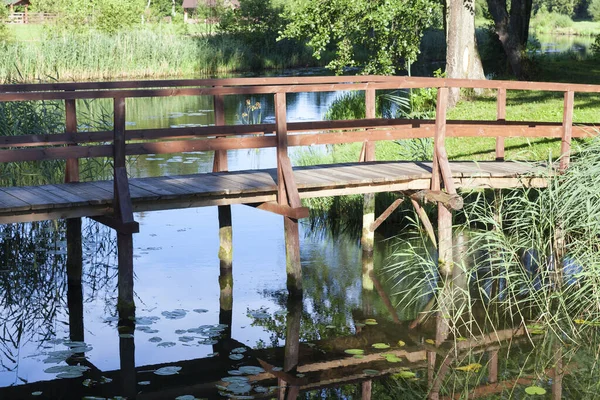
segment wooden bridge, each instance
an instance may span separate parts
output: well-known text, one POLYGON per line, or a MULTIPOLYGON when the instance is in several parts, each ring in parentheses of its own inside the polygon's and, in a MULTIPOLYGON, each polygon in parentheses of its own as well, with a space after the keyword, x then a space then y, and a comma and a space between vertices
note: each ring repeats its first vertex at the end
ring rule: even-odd
MULTIPOLYGON (((560 169, 568 166, 571 137, 589 136, 587 126, 572 127, 574 92, 600 92, 600 86, 502 81, 456 80, 433 78, 353 76, 348 77, 262 78, 0 85, 0 102, 39 101, 64 101, 65 132, 0 137, 0 163, 66 159, 65 183, 30 187, 11 187, 0 189, 0 223, 66 218, 91 217, 118 231, 120 262, 132 266, 132 234, 140 230, 133 213, 139 211, 217 205, 219 212, 222 262, 231 263, 231 204, 246 204, 283 215, 285 223, 288 286, 301 289, 299 253, 298 219, 308 216, 308 210, 301 203, 302 198, 350 194, 365 194, 362 250, 372 251, 374 230, 403 200, 398 200, 376 220, 374 213, 374 192, 398 192, 408 195, 439 251, 441 260, 451 260, 451 241, 452 209, 460 208, 463 201, 457 201, 457 188, 508 188, 546 185, 542 174, 535 167, 504 161, 504 139, 508 137, 561 138, 560 169), (160 129, 126 129, 126 99, 141 97, 165 97, 170 96, 212 96, 214 100, 215 126, 160 129), (365 91, 367 118, 358 120, 299 122, 288 122, 286 116, 286 93, 346 91, 365 91), (131 155, 177 153, 190 151, 215 151, 213 173, 129 179, 126 158, 131 155), (375 118, 376 90, 437 88, 436 120, 375 118), (506 90, 564 92, 563 123, 506 121, 506 90), (451 88, 483 88, 497 93, 497 119, 490 121, 447 121, 446 114, 448 93, 451 88), (224 125, 224 95, 274 95, 275 123, 250 125, 224 125), (353 163, 292 168, 288 147, 363 142, 360 159, 353 163), (375 142, 383 140, 394 140, 434 137, 434 156, 432 162, 379 162, 375 160, 375 142), (449 162, 445 145, 445 137, 496 137, 496 162, 449 162), (78 132, 76 105, 77 99, 113 99, 114 118, 112 131, 78 132), (227 150, 277 148, 277 169, 228 172, 227 150), (114 166, 113 179, 108 181, 79 182, 79 158, 108 157, 114 166), (438 202, 438 229, 436 234, 419 203, 425 200, 438 202)), ((444 274, 450 270, 443 262, 439 265, 444 274)), ((133 278, 121 276, 124 282, 133 278)))

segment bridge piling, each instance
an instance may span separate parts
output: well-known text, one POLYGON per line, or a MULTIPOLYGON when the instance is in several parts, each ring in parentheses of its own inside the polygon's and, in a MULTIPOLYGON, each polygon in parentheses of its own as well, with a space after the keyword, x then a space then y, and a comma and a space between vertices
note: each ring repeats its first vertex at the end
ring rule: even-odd
POLYGON ((67 304, 69 312, 69 338, 73 341, 84 341, 83 301, 82 284, 82 269, 83 263, 82 240, 82 222, 81 218, 66 219, 67 229, 66 233, 67 245, 67 260, 66 264, 67 270, 67 304))
POLYGON ((133 235, 117 232, 118 271, 118 300, 117 307, 120 314, 131 314, 135 312, 134 293, 133 249, 133 235))

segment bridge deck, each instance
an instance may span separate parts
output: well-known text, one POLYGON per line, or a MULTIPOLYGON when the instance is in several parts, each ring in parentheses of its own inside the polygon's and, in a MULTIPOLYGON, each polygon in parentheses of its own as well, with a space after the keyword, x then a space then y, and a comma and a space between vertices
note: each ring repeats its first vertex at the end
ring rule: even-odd
MULTIPOLYGON (((250 204, 277 200, 277 169, 256 170, 129 179, 134 211, 145 211, 231 204, 250 204)), ((429 189, 431 176, 431 162, 369 162, 359 163, 335 164, 294 168, 295 178, 301 198, 407 190, 429 189)), ((113 191, 113 180, 91 182, 58 184, 41 186, 0 188, 0 223, 21 222, 74 217, 106 215, 112 213, 113 191)), ((506 188, 526 186, 545 186, 544 169, 513 162, 451 162, 451 169, 457 186, 464 188, 506 188)))

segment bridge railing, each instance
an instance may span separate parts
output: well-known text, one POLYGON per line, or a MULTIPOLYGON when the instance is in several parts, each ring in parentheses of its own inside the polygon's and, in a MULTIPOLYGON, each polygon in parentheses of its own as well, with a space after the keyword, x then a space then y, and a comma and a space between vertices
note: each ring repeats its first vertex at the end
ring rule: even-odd
POLYGON ((568 167, 571 138, 589 136, 590 125, 573 126, 574 93, 600 93, 600 86, 573 84, 407 77, 365 76, 344 76, 340 77, 258 78, 65 83, 0 85, 0 102, 17 101, 59 100, 65 102, 65 132, 36 135, 0 136, 0 162, 34 161, 56 159, 67 159, 65 179, 69 183, 79 179, 77 159, 91 157, 110 157, 114 158, 115 209, 119 215, 119 206, 127 214, 128 189, 125 159, 127 155, 158 154, 198 151, 215 151, 214 171, 227 171, 227 150, 277 147, 278 183, 278 206, 283 209, 297 209, 301 205, 293 175, 287 147, 356 142, 364 143, 359 161, 371 161, 375 159, 374 145, 375 141, 433 137, 435 149, 432 188, 439 190, 442 184, 449 193, 455 191, 445 146, 445 137, 496 137, 496 159, 504 160, 504 139, 508 137, 562 138, 560 169, 568 167), (167 97, 172 96, 214 96, 215 126, 154 129, 126 129, 126 99, 142 97, 167 97), (286 122, 286 93, 348 91, 365 91, 366 105, 366 119, 355 120, 303 122, 286 122), (375 118, 376 90, 438 88, 436 120, 375 118), (506 94, 507 90, 564 92, 563 123, 506 121, 506 94), (497 119, 484 121, 446 120, 446 106, 449 88, 486 89, 497 92, 497 119), (223 97, 229 95, 257 95, 273 95, 275 104, 275 123, 248 125, 225 125, 223 97), (75 101, 79 99, 112 99, 114 106, 113 131, 78 132, 75 101))

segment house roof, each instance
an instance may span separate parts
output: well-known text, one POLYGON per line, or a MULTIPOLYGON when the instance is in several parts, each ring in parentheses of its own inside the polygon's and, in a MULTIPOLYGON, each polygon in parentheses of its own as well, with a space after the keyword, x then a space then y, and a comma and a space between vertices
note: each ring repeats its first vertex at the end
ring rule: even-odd
MULTIPOLYGON (((188 9, 193 9, 198 8, 198 6, 199 2, 203 3, 207 6, 209 7, 213 7, 217 6, 217 1, 219 0, 183 0, 183 2, 182 7, 188 9)), ((239 7, 239 1, 237 0, 225 0, 224 2, 226 6, 235 7, 239 7)))
POLYGON ((29 5, 31 4, 30 0, 2 0, 6 6, 10 6, 29 5))

